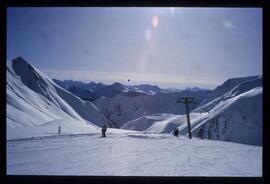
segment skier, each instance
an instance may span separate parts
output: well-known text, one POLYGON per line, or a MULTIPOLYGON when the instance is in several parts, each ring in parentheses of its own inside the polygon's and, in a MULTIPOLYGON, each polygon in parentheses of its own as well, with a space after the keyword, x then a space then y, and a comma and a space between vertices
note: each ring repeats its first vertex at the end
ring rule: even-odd
POLYGON ((174 136, 177 136, 178 138, 179 131, 178 127, 177 129, 176 127, 173 132, 174 136))
POLYGON ((106 132, 107 128, 105 124, 104 125, 101 130, 102 134, 102 137, 106 137, 106 132))

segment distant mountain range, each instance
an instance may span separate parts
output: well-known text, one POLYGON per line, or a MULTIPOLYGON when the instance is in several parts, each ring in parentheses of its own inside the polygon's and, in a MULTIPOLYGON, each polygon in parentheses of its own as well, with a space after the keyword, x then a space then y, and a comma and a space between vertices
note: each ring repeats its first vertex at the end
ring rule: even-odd
POLYGON ((92 82, 87 83, 80 81, 67 80, 61 81, 62 80, 53 79, 54 82, 63 88, 69 91, 84 100, 91 101, 93 101, 103 96, 104 97, 113 97, 116 95, 122 94, 122 95, 131 97, 147 95, 153 95, 163 93, 174 93, 184 91, 200 92, 201 91, 209 92, 210 90, 206 89, 202 89, 197 87, 190 88, 188 87, 184 90, 173 88, 162 89, 157 86, 153 85, 146 84, 136 85, 125 85, 118 82, 116 82, 111 85, 106 85, 102 83, 98 83, 92 82))

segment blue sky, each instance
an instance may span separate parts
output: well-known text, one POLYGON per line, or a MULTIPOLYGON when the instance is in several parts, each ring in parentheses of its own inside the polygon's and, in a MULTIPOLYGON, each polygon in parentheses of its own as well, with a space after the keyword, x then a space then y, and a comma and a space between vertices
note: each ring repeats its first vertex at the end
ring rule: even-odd
POLYGON ((126 84, 136 84, 147 83, 167 87, 183 88, 195 86, 212 89, 229 78, 262 74, 262 10, 258 8, 146 8, 105 8, 98 7, 59 8, 54 7, 46 8, 8 8, 7 15, 7 54, 9 61, 20 56, 52 78, 102 82, 108 84, 119 82, 126 84))

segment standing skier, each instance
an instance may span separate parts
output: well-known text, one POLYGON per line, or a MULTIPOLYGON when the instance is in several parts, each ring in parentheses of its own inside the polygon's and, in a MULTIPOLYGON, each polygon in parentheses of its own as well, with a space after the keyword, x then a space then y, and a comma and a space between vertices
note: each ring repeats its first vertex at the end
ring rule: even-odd
POLYGON ((102 134, 102 137, 106 137, 106 132, 107 128, 105 124, 104 125, 101 130, 102 134))
POLYGON ((177 129, 176 127, 173 132, 174 136, 177 136, 178 138, 179 131, 178 127, 177 129))

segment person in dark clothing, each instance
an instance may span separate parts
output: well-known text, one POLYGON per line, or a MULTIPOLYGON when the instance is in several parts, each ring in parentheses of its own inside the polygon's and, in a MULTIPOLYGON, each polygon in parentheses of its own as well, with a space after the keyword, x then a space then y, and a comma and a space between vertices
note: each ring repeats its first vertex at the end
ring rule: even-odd
POLYGON ((104 125, 101 130, 102 134, 102 137, 106 137, 106 132, 107 128, 105 124, 104 125))
POLYGON ((175 137, 176 135, 178 138, 179 130, 178 128, 175 128, 173 133, 175 137))

